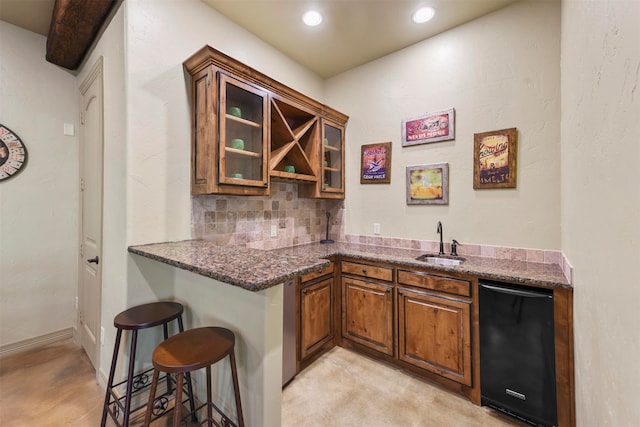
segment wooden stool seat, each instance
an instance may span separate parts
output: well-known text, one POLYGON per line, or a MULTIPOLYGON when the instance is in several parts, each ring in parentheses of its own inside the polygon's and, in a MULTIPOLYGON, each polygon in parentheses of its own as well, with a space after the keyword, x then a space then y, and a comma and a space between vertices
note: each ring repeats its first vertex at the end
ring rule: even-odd
MULTIPOLYGON (((118 427, 128 427, 130 414, 146 405, 131 408, 132 396, 149 386, 149 374, 152 368, 138 374, 134 373, 136 359, 137 341, 137 335, 140 330, 162 325, 164 339, 168 339, 168 324, 177 319, 179 333, 184 331, 182 316, 184 309, 181 303, 169 301, 160 301, 131 307, 115 316, 114 325, 117 329, 113 355, 103 408, 101 427, 105 427, 108 414, 118 427), (129 364, 126 379, 114 385, 115 372, 122 334, 124 330, 131 331, 131 342, 129 356, 129 364), (123 395, 118 393, 117 389, 123 385, 126 389, 123 395)), ((172 393, 172 385, 169 378, 167 378, 168 393, 172 393)), ((191 391, 191 379, 187 373, 187 386, 191 391)), ((195 404, 191 396, 190 404, 193 411, 195 404)))
MULTIPOLYGON (((182 390, 183 377, 196 370, 206 368, 207 394, 207 401, 196 409, 197 411, 203 408, 207 408, 207 417, 206 421, 208 426, 219 425, 213 418, 214 408, 222 418, 222 426, 237 426, 221 410, 214 405, 212 400, 211 373, 211 366, 229 355, 232 373, 231 374, 234 390, 238 427, 244 427, 234 351, 235 341, 235 336, 233 332, 221 327, 203 327, 185 331, 169 338, 158 345, 153 353, 152 360, 154 368, 154 372, 144 425, 148 426, 151 420, 151 416, 154 412, 154 402, 159 373, 176 374, 176 390, 173 426, 178 427, 181 422, 182 390)), ((160 407, 164 411, 164 403, 160 407)))
POLYGON ((183 313, 183 307, 180 303, 166 301, 168 302, 157 302, 140 305, 128 309, 118 314, 114 319, 114 326, 119 329, 128 330, 138 330, 169 323, 173 320, 178 319, 183 313))
POLYGON ((235 345, 235 336, 230 330, 218 327, 208 327, 188 330, 172 337, 157 346, 152 357, 154 367, 164 372, 174 373, 194 371, 214 364, 228 355, 235 345))

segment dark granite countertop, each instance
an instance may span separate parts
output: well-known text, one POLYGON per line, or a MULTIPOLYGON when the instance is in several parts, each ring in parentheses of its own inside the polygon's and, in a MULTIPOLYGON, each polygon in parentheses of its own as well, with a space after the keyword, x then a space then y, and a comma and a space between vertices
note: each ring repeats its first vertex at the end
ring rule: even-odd
POLYGON ((129 252, 139 255, 252 291, 259 291, 284 282, 297 276, 320 270, 330 263, 326 258, 336 255, 371 261, 389 262, 406 267, 414 267, 473 275, 482 278, 536 286, 550 287, 573 288, 564 276, 560 265, 536 263, 480 257, 465 256, 465 262, 459 266, 433 265, 414 259, 426 252, 418 250, 346 243, 323 244, 317 243, 267 251, 233 246, 221 246, 209 241, 201 240, 182 241, 133 246, 128 248, 129 252))

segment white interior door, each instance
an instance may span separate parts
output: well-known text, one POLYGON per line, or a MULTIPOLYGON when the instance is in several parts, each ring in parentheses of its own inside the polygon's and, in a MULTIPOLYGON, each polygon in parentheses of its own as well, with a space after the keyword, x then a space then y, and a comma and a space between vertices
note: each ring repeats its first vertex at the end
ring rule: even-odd
POLYGON ((103 149, 103 90, 102 59, 101 57, 81 86, 80 164, 81 207, 79 277, 78 304, 79 328, 79 340, 93 364, 97 369, 99 350, 101 295, 101 275, 103 263, 102 254, 102 221, 103 149))

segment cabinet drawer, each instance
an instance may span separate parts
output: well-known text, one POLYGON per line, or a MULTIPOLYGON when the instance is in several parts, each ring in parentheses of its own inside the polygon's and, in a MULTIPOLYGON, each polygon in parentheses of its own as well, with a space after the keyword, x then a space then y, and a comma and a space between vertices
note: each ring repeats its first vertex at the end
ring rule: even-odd
POLYGON ((331 274, 333 274, 334 270, 334 263, 330 261, 330 264, 324 268, 319 272, 314 272, 301 276, 301 282, 304 283, 319 277, 331 274))
POLYGON ((387 267, 379 267, 368 264, 364 264, 344 261, 341 262, 341 272, 344 273, 349 274, 386 281, 393 281, 393 268, 387 267))
POLYGON ((437 276, 426 273, 402 270, 398 270, 398 283, 417 287, 469 297, 471 293, 470 287, 471 285, 470 281, 453 278, 437 276))

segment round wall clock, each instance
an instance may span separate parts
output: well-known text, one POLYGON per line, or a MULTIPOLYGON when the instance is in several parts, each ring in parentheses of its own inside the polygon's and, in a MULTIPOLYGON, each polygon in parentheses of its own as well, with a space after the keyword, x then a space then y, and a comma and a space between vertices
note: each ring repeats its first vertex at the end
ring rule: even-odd
POLYGON ((0 181, 6 180, 18 174, 26 164, 27 160, 27 151, 25 146, 21 139, 12 131, 8 128, 1 124, 0 125, 0 181))

